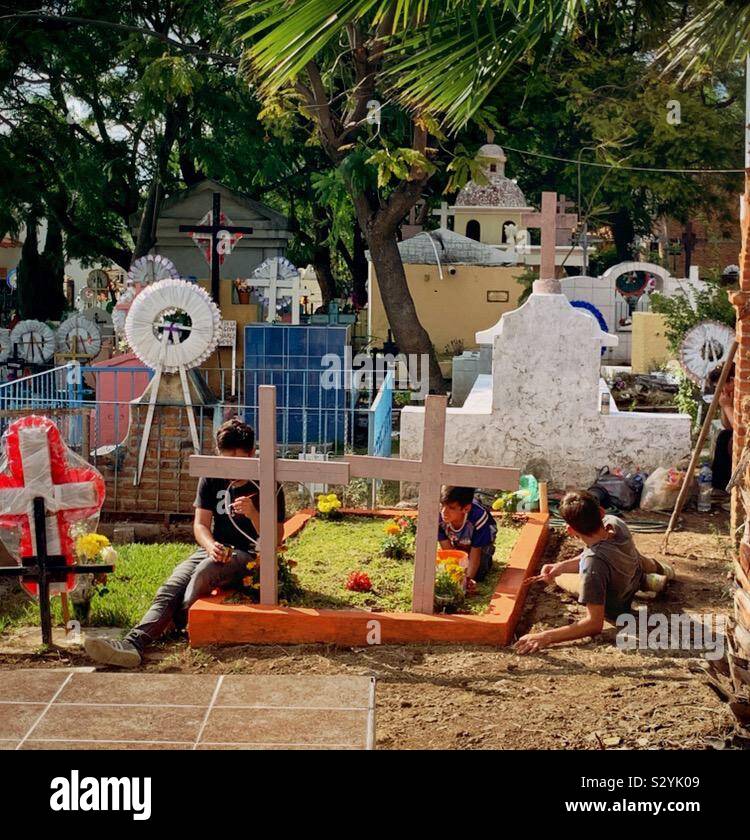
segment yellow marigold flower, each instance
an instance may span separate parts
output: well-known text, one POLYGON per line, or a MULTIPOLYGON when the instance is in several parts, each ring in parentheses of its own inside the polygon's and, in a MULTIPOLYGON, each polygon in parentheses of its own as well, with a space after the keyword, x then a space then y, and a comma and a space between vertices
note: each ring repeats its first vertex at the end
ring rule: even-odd
POLYGON ((330 502, 338 501, 338 497, 335 493, 331 493, 326 497, 330 502))
POLYGON ((257 566, 257 561, 253 560, 250 560, 246 565, 246 569, 251 571, 252 570, 257 566))
POLYGON ((390 535, 396 535, 400 533, 400 529, 396 523, 390 523, 385 526, 386 533, 390 535))
POLYGON ((502 500, 499 498, 494 500, 492 504, 492 509, 496 511, 497 511, 501 510, 503 505, 502 500))
POLYGON ((105 536, 94 533, 87 533, 78 537, 75 544, 77 554, 88 560, 92 560, 96 558, 101 550, 109 546, 110 542, 105 536))

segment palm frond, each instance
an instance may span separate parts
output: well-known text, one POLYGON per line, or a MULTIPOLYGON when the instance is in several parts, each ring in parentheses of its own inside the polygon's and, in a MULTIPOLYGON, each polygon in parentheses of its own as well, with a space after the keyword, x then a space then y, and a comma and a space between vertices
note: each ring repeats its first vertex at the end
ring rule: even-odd
POLYGON ((228 11, 235 24, 248 21, 251 27, 240 37, 245 48, 244 67, 252 67, 254 80, 263 95, 271 95, 298 79, 309 63, 334 47, 339 53, 349 49, 340 42, 354 24, 371 44, 377 40, 383 50, 384 64, 380 77, 387 83, 387 93, 410 111, 439 116, 452 131, 466 123, 482 104, 492 89, 522 57, 543 45, 551 51, 558 40, 570 32, 582 12, 599 4, 599 0, 231 0, 228 11))
POLYGON ((679 70, 679 77, 687 82, 693 80, 709 67, 733 62, 746 56, 750 50, 750 3, 739 0, 709 0, 697 14, 672 36, 657 54, 657 59, 667 59, 667 70, 679 70))

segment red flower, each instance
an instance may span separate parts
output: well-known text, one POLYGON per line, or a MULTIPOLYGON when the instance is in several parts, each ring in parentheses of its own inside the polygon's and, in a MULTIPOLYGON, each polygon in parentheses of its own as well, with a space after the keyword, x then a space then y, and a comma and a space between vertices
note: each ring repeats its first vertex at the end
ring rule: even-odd
POLYGON ((346 589, 351 591, 360 592, 369 592, 373 588, 369 577, 365 572, 359 571, 352 571, 349 575, 346 582, 346 589))

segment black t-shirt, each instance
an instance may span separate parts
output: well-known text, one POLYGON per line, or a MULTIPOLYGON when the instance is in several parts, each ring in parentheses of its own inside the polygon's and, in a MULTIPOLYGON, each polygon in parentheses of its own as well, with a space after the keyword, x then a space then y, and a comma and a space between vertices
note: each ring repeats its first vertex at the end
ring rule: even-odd
MULTIPOLYGON (((257 540, 258 534, 251 520, 243 515, 234 514, 230 520, 231 503, 241 496, 250 496, 259 510, 259 485, 254 481, 248 481, 240 485, 231 486, 232 480, 217 478, 200 478, 198 485, 194 507, 211 511, 213 517, 212 534, 219 543, 239 550, 252 552, 255 550, 249 539, 236 528, 232 521, 253 540, 257 540)), ((277 522, 281 523, 285 522, 285 499, 283 489, 279 486, 277 496, 277 522)))

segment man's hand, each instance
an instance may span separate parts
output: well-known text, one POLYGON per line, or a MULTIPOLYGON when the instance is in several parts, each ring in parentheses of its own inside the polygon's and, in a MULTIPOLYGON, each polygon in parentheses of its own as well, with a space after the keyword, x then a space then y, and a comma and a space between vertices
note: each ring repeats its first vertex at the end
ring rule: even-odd
POLYGON ((258 512, 251 496, 241 496, 233 501, 231 506, 233 514, 238 514, 250 519, 258 512))
POLYGON ((225 556, 225 547, 218 542, 214 541, 208 553, 211 559, 218 564, 224 564, 228 561, 225 556))
POLYGON ((537 652, 546 647, 550 644, 546 631, 537 633, 530 633, 523 636, 517 641, 514 647, 516 653, 523 655, 537 652))

